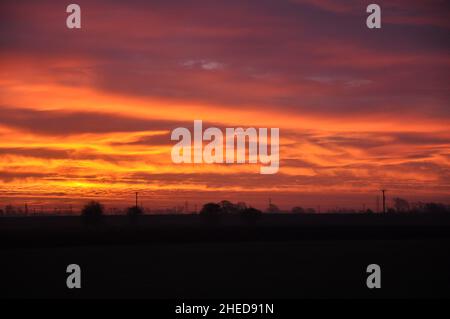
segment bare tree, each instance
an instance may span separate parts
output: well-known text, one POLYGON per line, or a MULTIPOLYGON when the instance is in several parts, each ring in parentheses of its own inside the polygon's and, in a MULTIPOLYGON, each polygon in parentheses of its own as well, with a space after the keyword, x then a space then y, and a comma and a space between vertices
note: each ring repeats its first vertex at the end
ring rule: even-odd
POLYGON ((410 206, 408 201, 404 199, 398 197, 394 197, 396 198, 393 198, 394 206, 397 212, 406 212, 410 210, 410 206))

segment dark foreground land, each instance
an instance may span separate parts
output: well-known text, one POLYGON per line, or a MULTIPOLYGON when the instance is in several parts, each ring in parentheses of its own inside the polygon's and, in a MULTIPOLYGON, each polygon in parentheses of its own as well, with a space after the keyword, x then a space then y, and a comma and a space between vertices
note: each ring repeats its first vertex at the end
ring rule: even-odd
POLYGON ((79 297, 98 298, 366 298, 450 298, 450 215, 327 215, 318 215, 268 215, 247 219, 240 216, 225 216, 218 218, 206 218, 198 215, 158 216, 140 216, 135 220, 122 216, 107 216, 98 224, 84 223, 80 217, 32 217, 0 218, 0 297, 57 298, 79 297), (382 289, 369 290, 366 286, 366 267, 370 264, 379 264, 382 271, 382 289), (70 264, 79 264, 82 270, 82 288, 71 290, 66 287, 66 267, 70 264))

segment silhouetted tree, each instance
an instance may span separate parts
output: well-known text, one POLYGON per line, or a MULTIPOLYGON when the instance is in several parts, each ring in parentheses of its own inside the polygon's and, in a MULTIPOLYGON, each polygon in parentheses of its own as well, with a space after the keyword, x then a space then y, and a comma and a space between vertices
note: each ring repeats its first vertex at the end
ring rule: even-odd
POLYGON ((306 211, 307 214, 315 214, 316 212, 317 211, 313 208, 307 208, 306 211))
POLYGON ((410 206, 407 200, 398 197, 394 197, 396 198, 393 198, 394 206, 397 212, 406 212, 410 210, 410 206))
POLYGON ((247 204, 244 202, 238 202, 236 205, 237 208, 239 212, 241 212, 247 208, 248 208, 247 204))
POLYGON ((239 212, 239 210, 238 206, 234 204, 229 201, 225 200, 224 200, 219 203, 223 214, 235 214, 239 212))
POLYGON ((297 207, 293 207, 291 211, 294 214, 304 214, 305 212, 305 211, 302 207, 296 206, 297 207))
POLYGON ((442 204, 438 203, 426 203, 424 206, 425 212, 428 213, 443 213, 447 211, 446 206, 442 204))
POLYGON ((413 213, 450 213, 450 206, 440 203, 432 203, 434 202, 424 203, 419 201, 411 204, 410 212, 413 213))
POLYGON ((101 220, 103 215, 104 209, 103 205, 96 201, 92 201, 88 203, 83 207, 81 214, 85 222, 95 224, 99 223, 101 220))
POLYGON ((223 212, 221 207, 219 204, 213 203, 206 203, 202 208, 200 212, 201 215, 206 216, 219 216, 223 212))
POLYGON ((412 213, 423 213, 424 211, 425 204, 424 203, 419 201, 420 202, 413 202, 410 209, 412 213))
POLYGON ((262 215, 262 211, 252 207, 248 207, 240 212, 240 215, 244 220, 249 221, 254 221, 261 217, 262 215))

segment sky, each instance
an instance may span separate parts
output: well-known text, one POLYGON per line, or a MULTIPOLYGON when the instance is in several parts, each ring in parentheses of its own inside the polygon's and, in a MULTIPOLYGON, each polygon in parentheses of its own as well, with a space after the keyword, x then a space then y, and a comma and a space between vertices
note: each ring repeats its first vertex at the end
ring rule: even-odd
POLYGON ((269 198, 282 209, 298 206, 328 209, 340 207, 375 209, 380 188, 387 189, 390 197, 398 196, 413 201, 434 201, 450 203, 450 40, 450 6, 446 0, 376 1, 382 9, 382 29, 368 29, 366 7, 374 1, 288 0, 266 1, 140 0, 122 1, 78 0, 81 10, 82 29, 67 29, 66 3, 62 1, 19 1, 5 0, 0 2, 0 207, 10 204, 34 207, 77 207, 89 200, 99 200, 109 207, 131 206, 134 202, 134 193, 139 192, 141 205, 154 209, 184 205, 186 200, 192 207, 210 201, 244 201, 261 209, 267 207, 269 198), (205 127, 280 128, 280 171, 273 175, 259 175, 260 164, 172 164, 170 132, 177 127, 193 128, 193 120, 203 120, 205 127))

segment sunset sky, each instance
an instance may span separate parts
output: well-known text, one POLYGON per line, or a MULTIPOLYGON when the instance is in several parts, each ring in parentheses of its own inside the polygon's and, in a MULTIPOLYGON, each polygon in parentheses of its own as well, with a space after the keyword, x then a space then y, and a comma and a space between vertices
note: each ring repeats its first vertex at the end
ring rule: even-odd
POLYGON ((186 200, 191 206, 224 199, 243 201, 262 209, 267 206, 268 198, 285 210, 294 206, 331 208, 338 207, 374 207, 379 190, 386 187, 389 196, 400 196, 412 201, 436 201, 450 203, 450 6, 447 0, 335 1, 329 0, 217 1, 151 0, 114 1, 78 0, 82 14, 82 29, 66 28, 66 1, 23 1, 3 0, 0 4, 0 207, 10 204, 34 207, 78 207, 89 199, 99 200, 111 208, 133 205, 135 191, 140 192, 142 205, 155 209, 183 205, 186 200), (204 120, 204 127, 280 127, 280 171, 273 175, 259 175, 259 165, 173 164, 170 154, 174 142, 170 140, 170 131, 178 126, 192 129, 195 119, 204 120), (366 6, 374 1, 382 7, 382 29, 366 28, 366 6))

